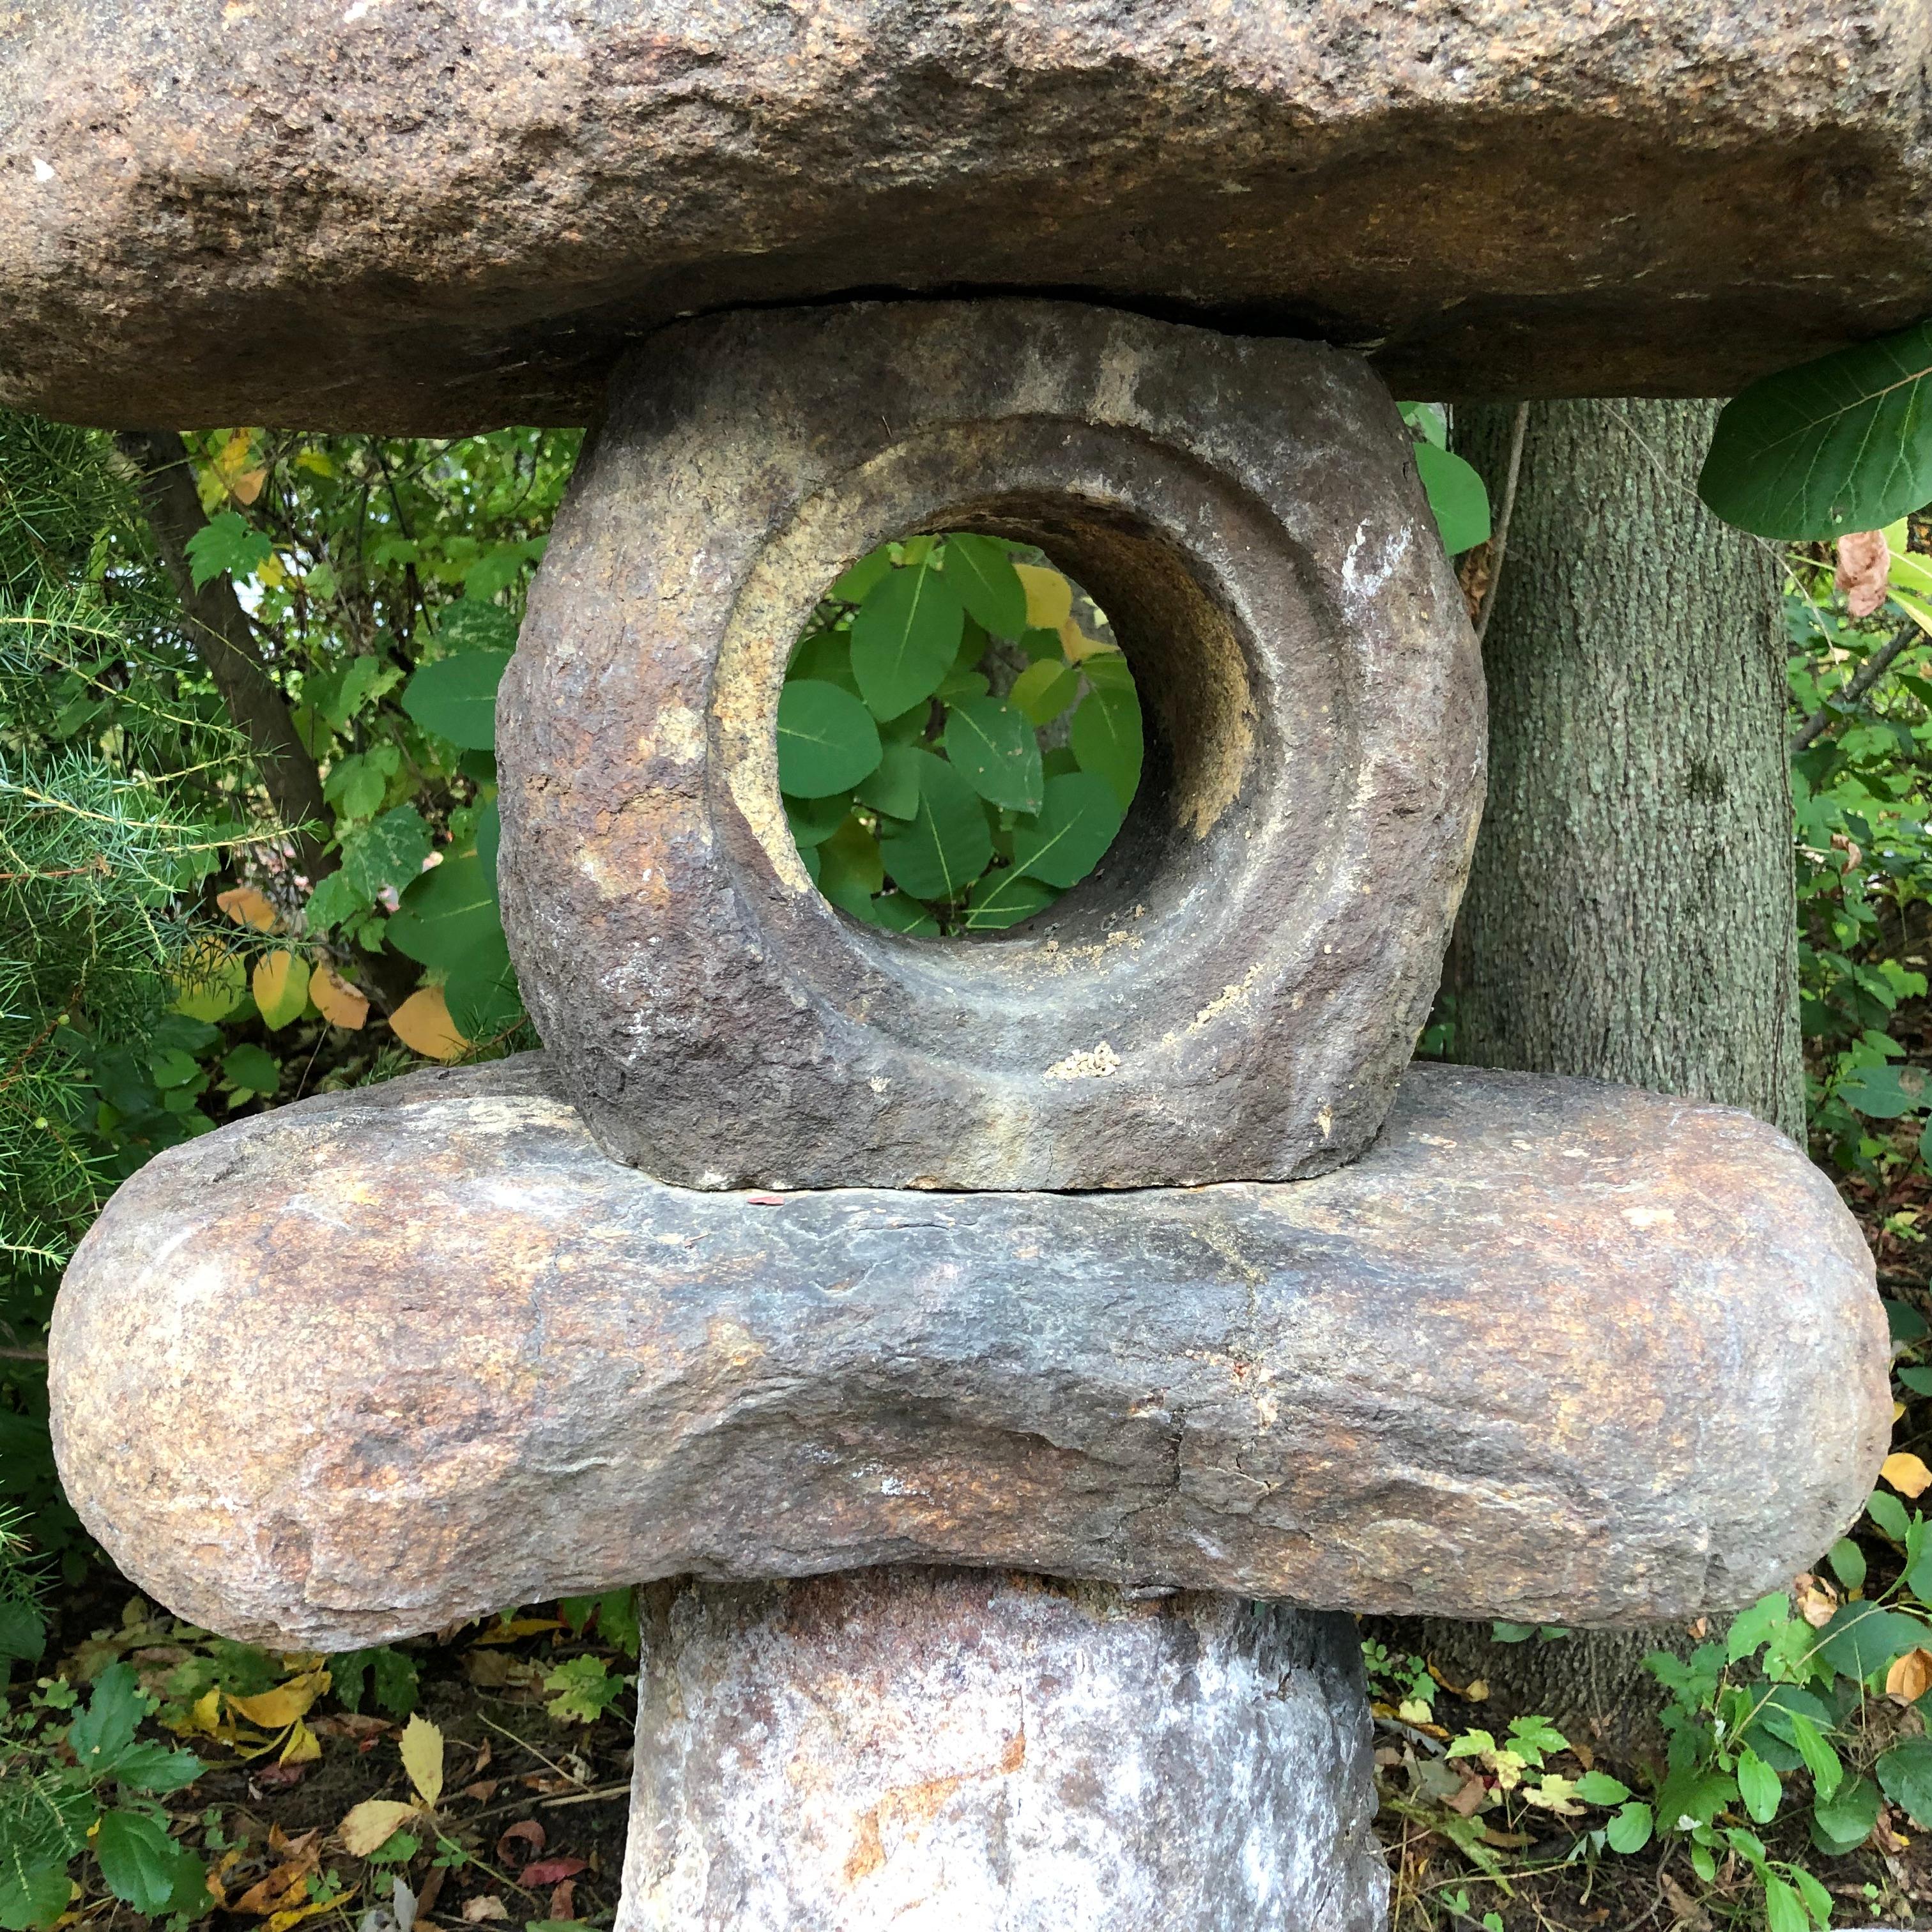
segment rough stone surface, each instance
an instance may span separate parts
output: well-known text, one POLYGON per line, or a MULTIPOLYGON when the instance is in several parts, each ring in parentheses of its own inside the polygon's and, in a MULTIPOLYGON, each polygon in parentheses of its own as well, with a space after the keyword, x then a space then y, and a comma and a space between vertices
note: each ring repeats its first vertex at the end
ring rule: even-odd
POLYGON ((1310 1182, 1105 1196, 918 1195, 854 1189, 770 1200, 670 1190, 605 1160, 534 1058, 304 1102, 164 1153, 122 1186, 68 1270, 50 1338, 54 1442, 69 1496, 124 1573, 176 1612, 235 1636, 336 1652, 520 1602, 682 1574, 748 1579, 927 1561, 1286 1598, 1314 1606, 1584 1624, 1690 1618, 1779 1588, 1858 1515, 1889 1436, 1887 1334, 1864 1243, 1828 1182, 1781 1135, 1739 1112, 1578 1080, 1417 1068, 1377 1146, 1355 1166, 1310 1182))
POLYGON ((617 1932, 1382 1932, 1389 1880, 1371 1828, 1375 1806, 1358 1642, 1348 1619, 1196 1594, 1127 1602, 1115 1590, 1007 1574, 912 1568, 764 1586, 685 1585, 646 1601, 633 1808, 617 1932))
POLYGON ((1234 338, 1075 304, 880 304, 718 316, 669 331, 618 373, 610 418, 572 483, 499 700, 503 916, 527 1005, 593 1132, 612 1155, 681 1186, 1092 1188, 1289 1178, 1353 1159, 1379 1128, 1427 1012, 1472 844, 1483 791, 1483 694, 1478 654, 1389 396, 1360 359, 1316 344, 1234 338), (774 719, 787 657, 825 590, 848 565, 888 536, 966 526, 1036 541, 1108 611, 1143 694, 1150 751, 1129 822, 1096 872, 1042 916, 994 939, 916 940, 853 922, 818 894, 797 854, 778 793, 774 719))
POLYGON ((60 417, 124 426, 248 422, 448 433, 510 422, 589 420, 620 346, 679 314, 856 292, 1048 289, 1361 347, 1406 394, 1706 394, 1932 310, 1932 172, 1923 71, 1932 25, 1916 0, 1330 0, 1244 7, 1215 0, 4 0, 0 5, 0 398, 60 417))

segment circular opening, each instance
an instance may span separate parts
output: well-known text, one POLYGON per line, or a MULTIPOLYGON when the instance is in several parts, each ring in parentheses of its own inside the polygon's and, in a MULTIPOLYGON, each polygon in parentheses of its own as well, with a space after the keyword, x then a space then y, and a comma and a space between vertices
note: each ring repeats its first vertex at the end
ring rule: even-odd
POLYGON ((980 532, 921 534, 880 545, 844 573, 822 596, 789 659, 776 717, 778 776, 787 818, 802 860, 825 898, 856 919, 898 932, 928 936, 990 937, 1040 914, 1096 867, 1119 832, 1141 782, 1144 748, 1142 709, 1132 674, 1104 611, 1034 545, 980 532))

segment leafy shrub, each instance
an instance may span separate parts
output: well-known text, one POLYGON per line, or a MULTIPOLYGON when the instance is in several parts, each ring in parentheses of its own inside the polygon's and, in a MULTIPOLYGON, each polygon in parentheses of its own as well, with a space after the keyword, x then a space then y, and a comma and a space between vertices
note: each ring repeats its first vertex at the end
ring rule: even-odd
POLYGON ((916 537, 875 549, 832 585, 789 662, 777 719, 778 768, 789 821, 806 867, 827 899, 858 919, 907 933, 987 934, 1036 915, 1094 868, 1114 838, 1138 786, 1143 754, 1142 712, 1131 673, 1102 615, 1034 550, 974 534, 916 537))

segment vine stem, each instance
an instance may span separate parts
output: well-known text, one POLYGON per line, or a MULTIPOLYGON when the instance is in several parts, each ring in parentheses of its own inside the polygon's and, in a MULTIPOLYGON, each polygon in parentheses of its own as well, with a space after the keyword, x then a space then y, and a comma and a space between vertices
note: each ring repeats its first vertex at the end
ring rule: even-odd
MULTIPOLYGON (((1879 681, 1904 650, 1922 635, 1916 623, 1909 619, 1885 645, 1873 654, 1832 703, 1843 709, 1856 704, 1879 681)), ((1826 705, 1811 715, 1790 742, 1790 754, 1795 757, 1805 750, 1822 734, 1832 721, 1832 705, 1826 705)))
POLYGON ((1496 597, 1505 555, 1508 532, 1516 496, 1530 405, 1524 401, 1517 405, 1513 416, 1502 495, 1492 533, 1488 578, 1478 610, 1474 628, 1479 646, 1484 638, 1496 597))

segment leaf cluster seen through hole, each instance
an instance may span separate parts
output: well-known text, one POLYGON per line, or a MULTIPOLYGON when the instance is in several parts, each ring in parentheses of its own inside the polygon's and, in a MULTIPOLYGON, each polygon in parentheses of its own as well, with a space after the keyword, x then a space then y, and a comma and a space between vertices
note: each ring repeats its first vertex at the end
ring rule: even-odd
POLYGON ((1144 743, 1141 707, 1132 675, 1102 612, 1035 550, 982 535, 920 536, 878 548, 844 572, 821 601, 789 662, 776 722, 780 784, 800 855, 825 898, 856 918, 920 934, 992 933, 1036 915, 1094 869, 1118 833, 1141 778, 1144 743))

